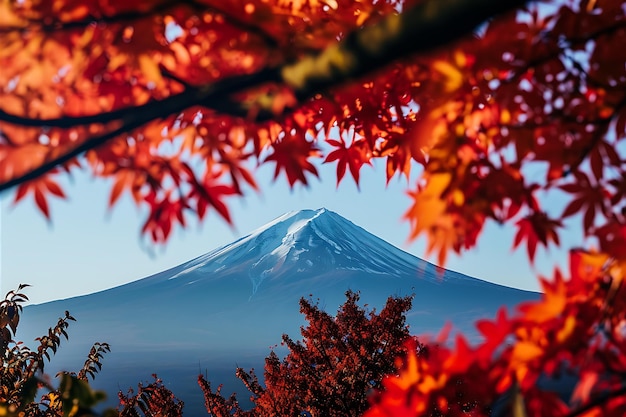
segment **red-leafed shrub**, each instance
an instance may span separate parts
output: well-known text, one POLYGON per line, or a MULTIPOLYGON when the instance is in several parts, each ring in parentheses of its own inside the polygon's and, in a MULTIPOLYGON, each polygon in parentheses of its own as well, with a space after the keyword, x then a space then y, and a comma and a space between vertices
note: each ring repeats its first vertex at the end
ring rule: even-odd
MULTIPOLYGON (((283 343, 290 351, 282 361, 273 351, 266 359, 263 384, 259 383, 254 371, 246 372, 240 368, 236 372, 251 393, 251 397, 254 407, 247 411, 242 410, 235 395, 228 398, 222 397, 220 388, 214 393, 206 379, 200 375, 199 382, 205 394, 207 410, 215 417, 239 416, 244 417, 271 416, 286 417, 303 415, 337 417, 348 417, 361 415, 368 407, 368 395, 381 388, 382 376, 396 372, 396 358, 406 355, 406 341, 411 338, 405 322, 405 313, 411 309, 411 297, 390 297, 380 312, 366 310, 358 306, 359 294, 350 291, 346 293, 347 299, 334 317, 303 297, 300 302, 300 310, 309 324, 301 329, 302 340, 296 341, 283 334, 283 343)), ((415 340, 410 351, 418 355, 422 346, 415 340)))

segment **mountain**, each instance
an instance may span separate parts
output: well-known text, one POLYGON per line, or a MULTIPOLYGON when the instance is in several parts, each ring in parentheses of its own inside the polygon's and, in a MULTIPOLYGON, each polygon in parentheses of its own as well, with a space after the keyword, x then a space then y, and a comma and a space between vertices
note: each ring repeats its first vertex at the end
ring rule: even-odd
POLYGON ((112 352, 105 356, 102 372, 97 375, 94 387, 108 391, 113 405, 118 389, 125 390, 141 381, 150 381, 151 373, 157 373, 174 393, 186 402, 186 415, 203 415, 203 399, 195 381, 197 374, 206 372, 213 384, 224 383, 224 392, 246 391, 233 375, 237 366, 261 369, 271 346, 279 344, 283 333, 299 339, 299 327, 305 323, 300 315, 298 302, 301 297, 311 297, 328 311, 334 312, 345 300, 345 290, 360 290, 362 303, 380 310, 389 295, 414 295, 413 308, 406 317, 413 334, 437 333, 448 320, 476 341, 478 336, 472 325, 478 318, 493 316, 501 305, 512 306, 522 301, 537 298, 539 294, 505 287, 439 268, 399 249, 359 227, 332 211, 321 209, 290 212, 235 241, 176 267, 131 283, 88 295, 25 307, 17 338, 29 342, 46 331, 66 309, 78 320, 69 327, 70 341, 63 344, 46 371, 53 374, 60 369, 79 370, 91 343, 104 340, 112 345, 112 352))

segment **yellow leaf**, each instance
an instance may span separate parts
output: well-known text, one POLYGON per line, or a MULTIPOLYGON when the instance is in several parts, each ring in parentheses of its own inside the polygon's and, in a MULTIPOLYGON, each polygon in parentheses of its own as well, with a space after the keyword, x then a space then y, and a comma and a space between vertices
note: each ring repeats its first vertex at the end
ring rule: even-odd
POLYGON ((503 109, 500 114, 500 120, 502 124, 509 124, 511 120, 511 114, 509 110, 505 109, 503 109))
POLYGON ((513 349, 512 356, 512 363, 526 363, 542 355, 543 353, 543 349, 532 342, 528 341, 520 341, 515 344, 513 349))
POLYGON ((542 285, 544 290, 544 294, 541 300, 535 303, 531 303, 525 307, 525 318, 540 323, 550 320, 559 316, 565 308, 567 303, 567 292, 566 283, 562 280, 557 280, 551 284, 545 281, 542 281, 542 285))
POLYGON ((123 65, 127 63, 129 57, 125 54, 120 52, 112 55, 109 60, 107 67, 110 71, 114 71, 123 65))
POLYGON ((560 329, 556 336, 557 342, 562 343, 569 338, 573 331, 575 327, 576 323, 576 318, 572 316, 568 316, 565 320, 565 322, 562 329, 560 329))
POLYGON ((405 213, 404 218, 411 222, 411 232, 410 239, 414 239, 422 232, 429 229, 437 223, 446 210, 446 203, 442 198, 443 193, 450 183, 452 177, 450 173, 437 173, 427 177, 427 181, 426 185, 423 189, 408 193, 414 198, 414 205, 405 213))
POLYGON ((517 342, 513 348, 510 365, 516 376, 517 381, 522 381, 526 376, 528 372, 528 363, 541 356, 544 351, 540 346, 530 341, 523 340, 518 342, 517 342))
POLYGON ((444 213, 437 221, 436 225, 428 231, 428 243, 426 253, 429 257, 433 252, 438 251, 437 260, 437 264, 442 267, 445 266, 447 256, 449 248, 454 248, 455 244, 458 240, 459 236, 455 227, 453 217, 452 215, 444 213))
POLYGON ((441 60, 436 60, 432 65, 433 69, 443 75, 441 82, 444 92, 449 93, 456 91, 460 88, 463 83, 463 75, 458 68, 450 64, 449 62, 441 60))
POLYGON ((417 358, 413 351, 407 355, 406 362, 404 365, 404 368, 398 377, 393 379, 393 383, 399 388, 403 391, 407 391, 410 387, 417 383, 421 377, 421 375, 419 371, 417 358))
POLYGON ((356 25, 359 26, 363 25, 365 22, 370 16, 370 15, 369 11, 363 9, 357 18, 356 25))
POLYGON ((465 203, 465 198, 464 194, 461 190, 457 189, 455 189, 452 193, 452 200, 454 204, 455 205, 460 207, 461 206, 465 203))
POLYGON ((422 381, 418 385, 418 389, 420 393, 425 394, 440 388, 444 385, 447 379, 444 375, 440 375, 436 378, 431 375, 425 375, 422 381))
POLYGON ((48 395, 49 402, 50 406, 50 408, 54 408, 58 406, 59 404, 59 395, 55 394, 54 392, 50 392, 48 395))
POLYGON ((161 87, 163 84, 163 78, 160 70, 158 65, 149 55, 145 54, 140 54, 137 59, 138 59, 140 69, 147 80, 155 83, 157 87, 161 87))

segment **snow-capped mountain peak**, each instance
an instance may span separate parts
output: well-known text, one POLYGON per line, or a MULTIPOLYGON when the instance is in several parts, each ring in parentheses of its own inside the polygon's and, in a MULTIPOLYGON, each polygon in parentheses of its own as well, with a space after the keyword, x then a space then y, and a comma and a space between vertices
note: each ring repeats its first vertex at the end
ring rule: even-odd
POLYGON ((256 294, 263 282, 270 278, 291 277, 295 274, 304 275, 308 272, 314 272, 318 275, 333 270, 347 270, 394 276, 404 276, 417 273, 420 260, 373 235, 337 214, 324 208, 316 210, 303 210, 286 213, 238 240, 208 253, 185 264, 180 271, 168 279, 184 279, 193 271, 199 270, 207 273, 211 276, 245 271, 251 282, 251 295, 256 294))

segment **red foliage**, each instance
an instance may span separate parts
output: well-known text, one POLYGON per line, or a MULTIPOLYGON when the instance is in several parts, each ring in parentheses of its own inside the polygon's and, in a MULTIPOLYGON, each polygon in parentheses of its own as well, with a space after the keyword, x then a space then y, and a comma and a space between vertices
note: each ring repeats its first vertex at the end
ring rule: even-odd
MULTIPOLYGON (((359 295, 348 291, 346 301, 339 309, 335 318, 303 298, 299 305, 309 325, 301 329, 303 341, 294 341, 285 334, 282 343, 288 347, 290 353, 281 361, 273 351, 266 359, 263 388, 253 370, 249 373, 239 368, 236 373, 249 390, 254 407, 247 411, 242 410, 234 393, 228 400, 221 395, 221 385, 215 393, 208 382, 200 375, 199 383, 204 393, 208 412, 215 417, 237 416, 241 417, 274 416, 293 417, 307 412, 312 416, 344 417, 360 415, 368 408, 367 396, 375 389, 380 389, 383 376, 395 372, 394 357, 406 355, 405 341, 410 338, 404 315, 411 307, 411 298, 390 298, 378 314, 374 311, 368 312, 357 305, 359 295)), ((414 340, 410 352, 419 353, 424 347, 414 340)))
POLYGON ((402 364, 399 375, 387 377, 383 383, 385 390, 379 393, 365 417, 455 415, 489 416, 495 406, 504 409, 525 411, 511 411, 512 416, 568 416, 587 415, 622 416, 626 411, 626 391, 623 384, 626 353, 624 326, 626 322, 626 290, 622 284, 621 266, 604 255, 575 251, 571 253, 570 276, 568 280, 557 270, 552 280, 542 280, 544 293, 541 300, 521 305, 513 316, 507 317, 503 309, 495 320, 476 323, 485 340, 472 348, 460 336, 454 345, 429 346, 427 355, 409 356, 402 364), (576 384, 571 398, 563 398, 542 385, 547 378, 568 386, 561 378, 568 376, 580 376, 568 385, 576 384))
POLYGON ((119 412, 119 417, 139 417, 142 415, 146 417, 182 417, 182 412, 184 403, 176 398, 172 392, 163 385, 161 380, 155 375, 153 375, 154 381, 146 385, 139 384, 138 389, 136 393, 131 389, 127 396, 120 391, 118 395, 120 403, 119 412))

